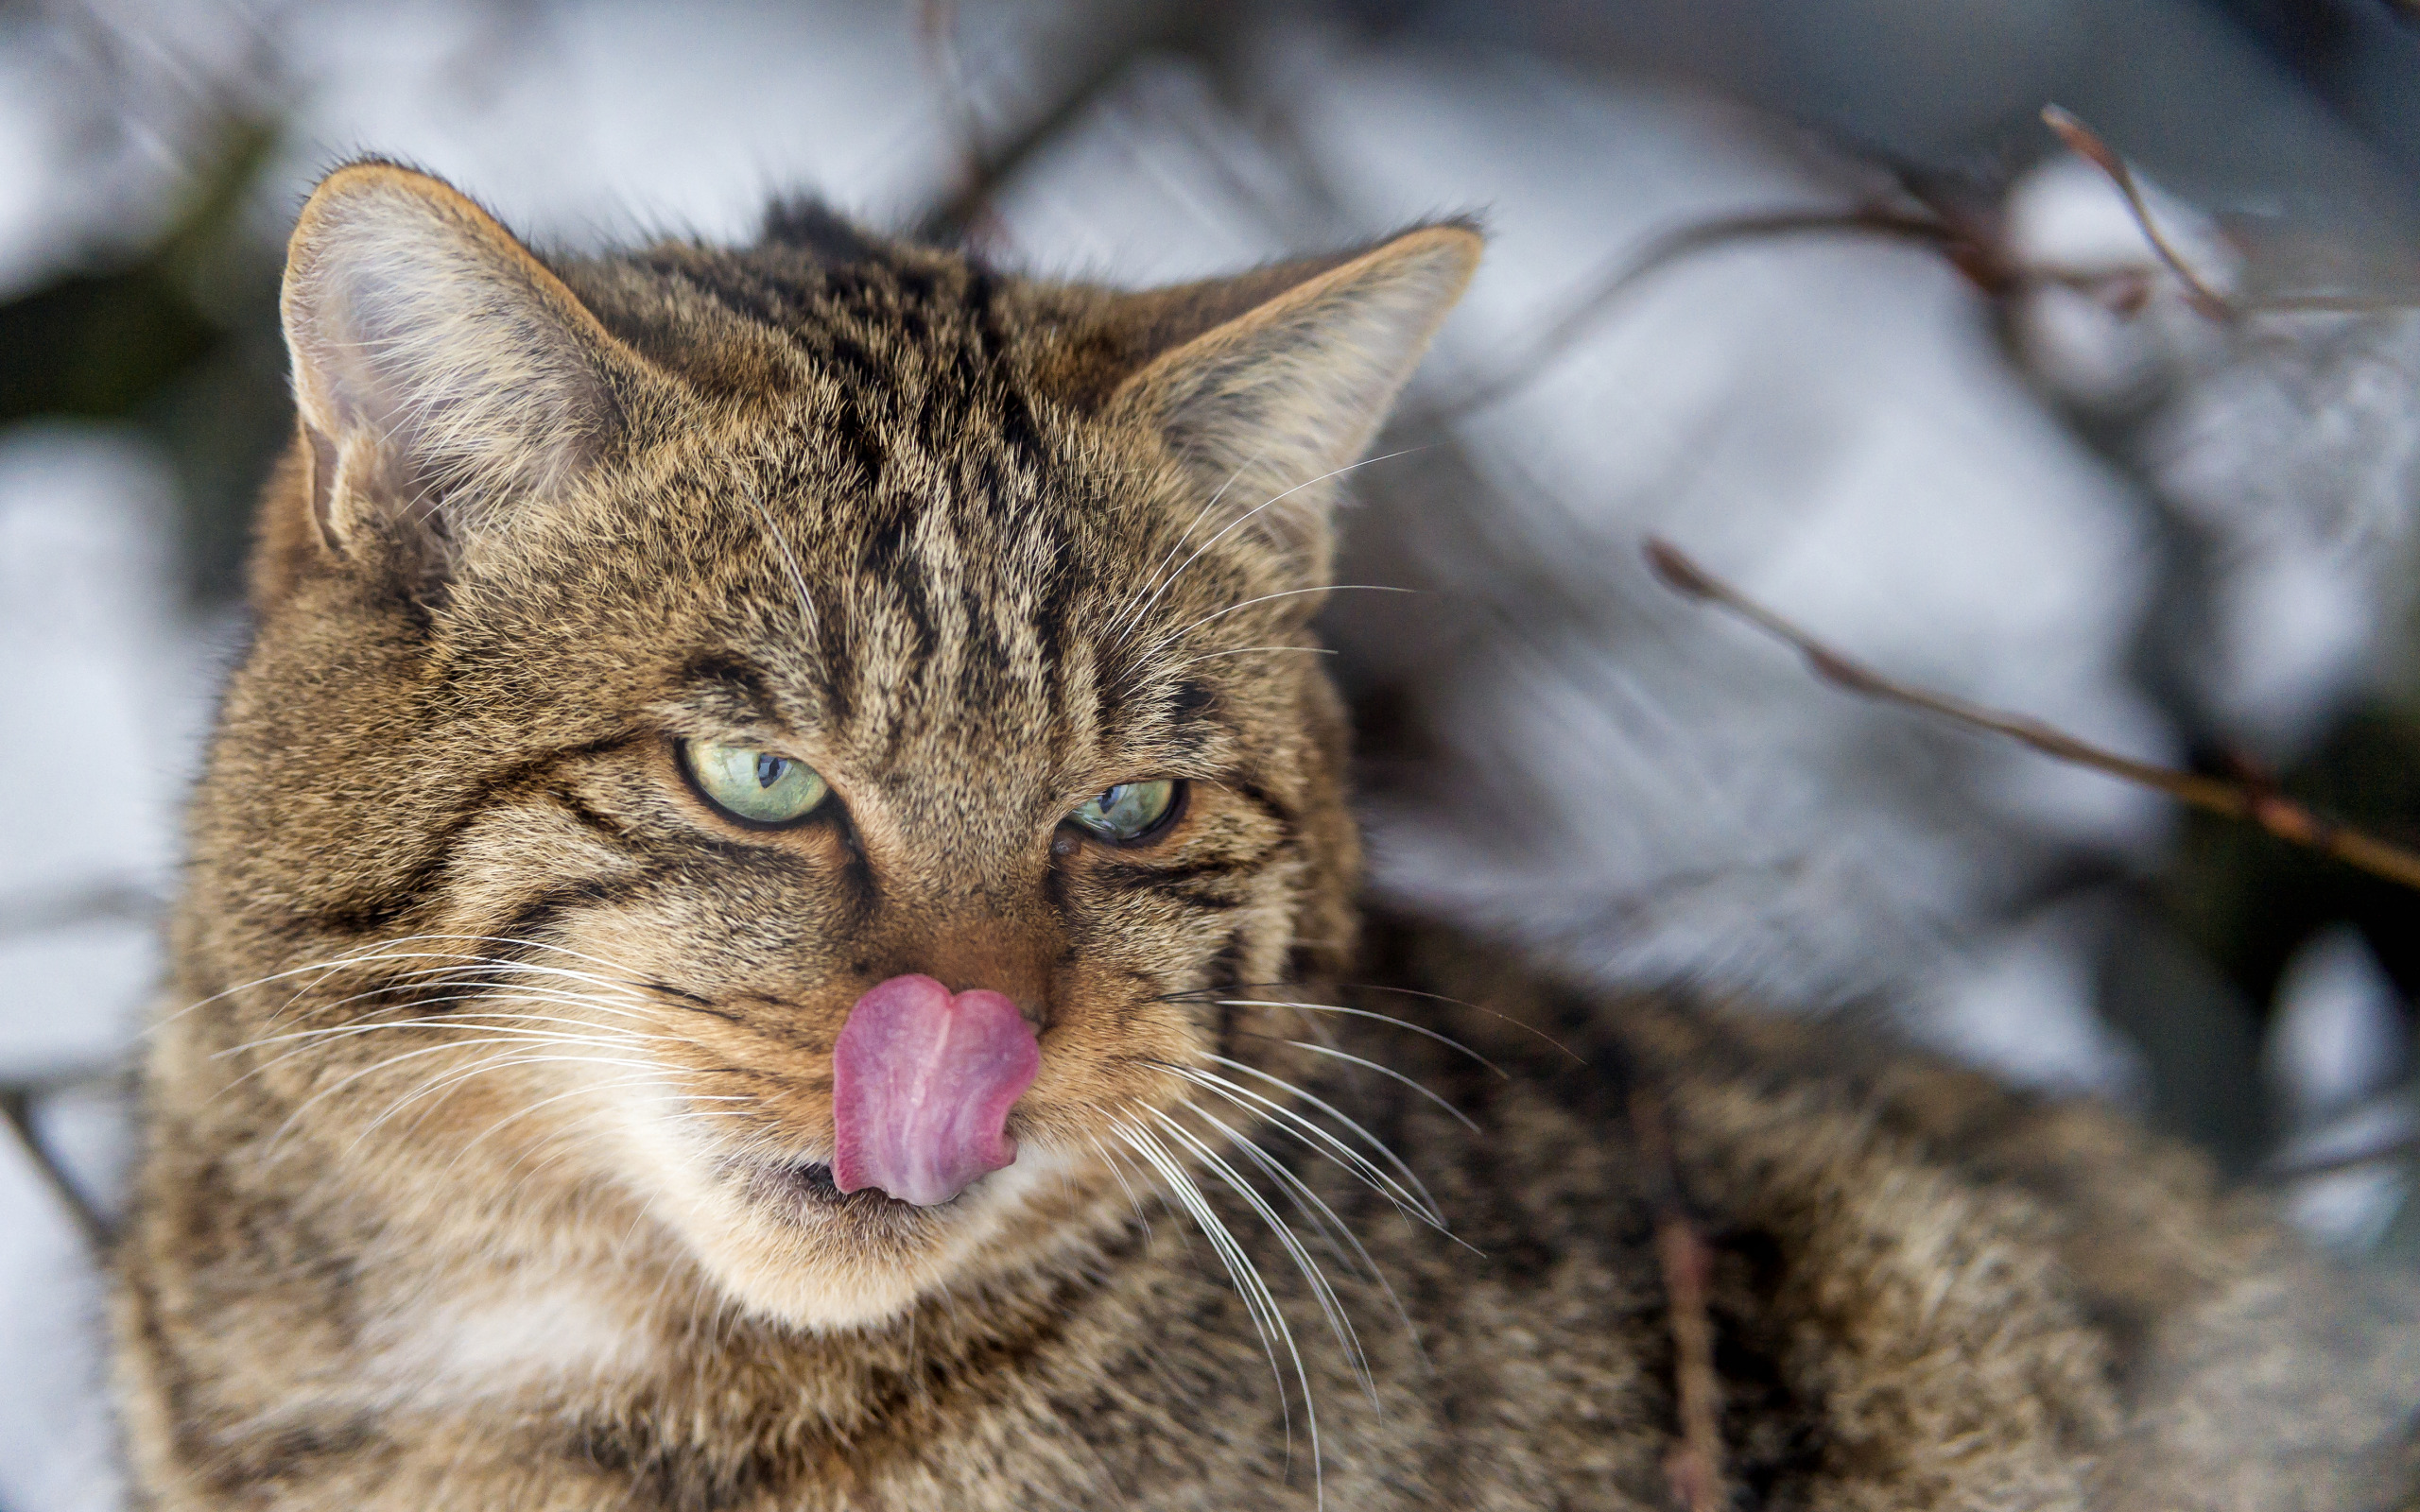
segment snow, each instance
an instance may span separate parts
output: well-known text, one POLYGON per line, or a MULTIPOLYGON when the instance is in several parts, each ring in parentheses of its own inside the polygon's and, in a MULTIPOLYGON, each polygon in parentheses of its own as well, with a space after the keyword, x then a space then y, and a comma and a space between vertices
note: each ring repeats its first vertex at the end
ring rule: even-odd
MULTIPOLYGON (((15 799, 0 811, 0 1074, 61 1080, 109 1074, 126 1064, 161 973, 158 932, 148 914, 172 883, 174 816, 194 760, 212 658, 207 635, 170 608, 180 600, 166 553, 168 486, 164 461, 124 432, 64 427, 20 431, 0 441, 0 707, 13 712, 0 772, 15 799), (115 900, 99 917, 57 921, 82 898, 115 900)), ((16 1142, 0 1139, 0 1506, 55 1512, 115 1505, 117 1493, 99 1348, 102 1286, 81 1235, 16 1142)), ((45 1140, 106 1206, 114 1204, 124 1163, 129 1105, 106 1085, 44 1100, 39 1124, 45 1140)))

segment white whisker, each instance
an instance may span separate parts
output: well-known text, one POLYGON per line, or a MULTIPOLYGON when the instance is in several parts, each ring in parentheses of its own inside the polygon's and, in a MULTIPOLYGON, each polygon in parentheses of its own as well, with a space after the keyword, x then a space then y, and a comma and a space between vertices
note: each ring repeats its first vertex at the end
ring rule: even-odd
POLYGON ((789 575, 806 622, 809 639, 820 639, 820 627, 809 591, 798 561, 769 508, 758 494, 752 480, 742 478, 742 492, 755 511, 779 551, 789 575))
POLYGON ((1206 1057, 1212 1062, 1247 1074, 1299 1098, 1338 1121, 1393 1166, 1402 1178, 1422 1199, 1421 1204, 1443 1224, 1442 1210, 1410 1165, 1385 1142, 1340 1109, 1305 1089, 1259 1068, 1214 1053, 1206 1057))
POLYGON ((1148 1239, 1153 1236, 1152 1228, 1138 1194, 1128 1180, 1122 1164, 1100 1141, 1097 1135, 1086 1136, 1111 1171, 1114 1177, 1128 1196, 1137 1221, 1148 1239))
MULTIPOLYGON (((273 1149, 279 1145, 300 1119, 315 1106, 362 1078, 407 1061, 430 1055, 453 1053, 491 1041, 448 1040, 438 1044, 415 1049, 355 1070, 340 1077, 331 1085, 319 1091, 295 1108, 269 1138, 268 1146, 273 1149)), ((499 1039, 493 1042, 520 1044, 523 1040, 499 1039)))
POLYGON ((441 1030, 452 1025, 477 1024, 486 1022, 561 1024, 593 1032, 628 1043, 680 1043, 679 1037, 650 1034, 555 1015, 511 1012, 449 1011, 439 1016, 415 1011, 454 1003, 498 1004, 532 1002, 573 1006, 586 1005, 584 1000, 552 995, 481 992, 414 1000, 373 1012, 410 1014, 406 1017, 366 1019, 340 1025, 291 1031, 265 1037, 215 1052, 212 1058, 223 1058, 276 1044, 302 1041, 320 1043, 365 1033, 415 1028, 441 1030))
POLYGON ((1147 658, 1211 622, 1257 604, 1296 596, 1335 592, 1362 591, 1414 593, 1417 590, 1381 585, 1355 584, 1325 584, 1315 587, 1292 589, 1260 595, 1201 616, 1181 629, 1162 638, 1138 653, 1138 658, 1147 658))
MULTIPOLYGON (((314 1016, 363 1000, 408 991, 407 984, 421 981, 432 986, 449 985, 458 978, 472 983, 497 977, 561 976, 576 982, 596 982, 634 1003, 653 1006, 653 1000, 621 987, 583 973, 545 965, 484 957, 470 957, 468 963, 445 967, 421 968, 393 973, 372 988, 303 1009, 296 1018, 314 1016)), ((462 961, 462 957, 433 953, 398 953, 363 957, 347 965, 426 958, 462 961)), ((598 1008, 627 1017, 647 1018, 629 1007, 583 993, 576 996, 598 1008)), ((271 1016, 271 1022, 288 1016, 288 1010, 308 991, 307 988, 271 1016)))
MULTIPOLYGON (((1288 1320, 1268 1285, 1232 1233, 1220 1222, 1217 1227, 1243 1263, 1275 1323, 1292 1364, 1303 1394, 1319 1505, 1323 1506, 1323 1479, 1314 1390, 1288 1320)), ((1267 1209, 1267 1205, 1234 1176, 1232 1169, 1159 1110, 1144 1108, 1163 1125, 1223 1174, 1232 1188, 1253 1204, 1292 1249, 1299 1247, 1290 1231, 1267 1209)), ((1187 1174, 1184 1178, 1201 1202, 1203 1212, 1209 1212, 1208 1203, 1187 1174)), ((1285 1393, 1280 1380, 1281 1400, 1285 1393)))
POLYGON ((1295 1048, 1342 1060, 1383 1074, 1420 1093, 1475 1133, 1483 1132, 1476 1122, 1435 1091, 1404 1074, 1383 1065, 1331 1047, 1302 1041, 1287 1040, 1283 1042, 1295 1048))
POLYGON ((1464 1055, 1502 1078, 1510 1081, 1510 1074, 1478 1052, 1446 1035, 1412 1022, 1369 1010, 1328 1005, 1270 1000, 1216 1000, 1221 1006, 1246 1006, 1293 1009, 1305 1012, 1315 1011, 1360 1018, 1392 1024, 1423 1036, 1464 1055))
MULTIPOLYGON (((1376 1392, 1358 1336, 1342 1301, 1313 1255, 1260 1193, 1247 1179, 1211 1147, 1166 1113, 1153 1108, 1153 1117, 1171 1134, 1217 1172, 1262 1220, 1303 1275, 1352 1369, 1376 1406, 1376 1392)), ((1184 1109, 1207 1122, 1239 1143, 1247 1143, 1233 1128, 1188 1102, 1184 1109)))
MULTIPOLYGON (((271 1037, 236 1049, 251 1048, 299 1039, 308 1040, 247 1071, 221 1089, 217 1096, 307 1053, 328 1048, 347 1038, 378 1032, 424 1030, 436 1033, 472 1033, 542 1043, 589 1044, 614 1050, 647 1042, 681 1043, 674 1037, 638 1035, 630 1031, 545 1015, 512 1013, 457 1013, 435 1017, 387 1019, 271 1037), (522 1027, 530 1023, 562 1023, 580 1033, 522 1027)), ((463 1001, 483 1002, 508 1001, 485 994, 463 1001)))
MULTIPOLYGON (((345 1148, 348 1155, 393 1115, 411 1103, 431 1095, 440 1096, 489 1072, 535 1064, 564 1063, 620 1066, 660 1078, 666 1068, 648 1062, 592 1056, 549 1055, 545 1056, 521 1054, 527 1044, 521 1041, 501 1041, 514 1046, 500 1056, 493 1056, 466 1070, 443 1072, 424 1081, 419 1088, 391 1104, 366 1125, 345 1148)), ((489 1041, 468 1041, 472 1044, 483 1044, 489 1041)))
MULTIPOLYGON (((1380 1287, 1416 1352, 1426 1364, 1426 1351, 1417 1328, 1388 1278, 1351 1226, 1302 1178, 1243 1134, 1226 1128, 1219 1120, 1201 1114, 1226 1132, 1238 1150, 1286 1191, 1298 1211, 1323 1235, 1331 1231, 1353 1250, 1351 1258, 1338 1252, 1334 1238, 1328 1240, 1330 1250, 1337 1253, 1340 1263, 1358 1262, 1358 1268, 1380 1287)), ((1374 1383, 1365 1371, 1364 1385, 1373 1391, 1373 1405, 1377 1407, 1374 1383)))
MULTIPOLYGON (((1213 513, 1229 490, 1252 467, 1257 464, 1267 453, 1265 447, 1236 466, 1172 544, 1156 566, 1143 587, 1138 589, 1119 614, 1111 621, 1105 632, 1115 632, 1139 611, 1138 606, 1200 524, 1213 513)), ((1120 635, 1115 644, 1122 644, 1126 636, 1120 635)))
POLYGON ((1325 480, 1357 469, 1424 449, 1416 447, 1364 459, 1330 471, 1287 489, 1239 515, 1209 539, 1156 588, 1136 616, 1137 623, 1191 566, 1227 536, 1263 511, 1302 490, 1325 480))
POLYGON ((1306 1410, 1310 1409, 1307 1374, 1304 1370, 1288 1325, 1255 1267, 1183 1166, 1146 1127, 1113 1118, 1112 1124, 1121 1139, 1159 1173, 1169 1193, 1189 1214, 1219 1258, 1255 1326, 1278 1388, 1290 1457, 1290 1407, 1282 1367, 1277 1360, 1276 1342, 1282 1338, 1305 1389, 1306 1410))
POLYGON ((217 990, 164 1017, 147 1032, 155 1032, 187 1014, 235 994, 296 976, 319 973, 323 976, 354 965, 389 959, 435 959, 463 961, 493 959, 467 953, 394 953, 400 946, 449 941, 505 945, 555 952, 614 971, 625 970, 613 962, 550 942, 521 937, 440 933, 424 933, 369 942, 338 955, 285 969, 217 990))
MULTIPOLYGON (((1277 1078, 1253 1073, 1298 1095, 1344 1123, 1401 1170, 1412 1184, 1409 1188, 1321 1125, 1269 1098, 1214 1074, 1191 1068, 1170 1066, 1180 1076, 1217 1093, 1244 1110, 1276 1118, 1287 1133, 1369 1184, 1391 1203, 1442 1231, 1445 1227, 1433 1200, 1393 1151, 1326 1103, 1277 1078)), ((1213 1059, 1249 1072, 1253 1069, 1216 1056, 1213 1059)))
MULTIPOLYGON (((516 1110, 472 1137, 445 1168, 449 1171, 484 1141, 510 1125, 544 1108, 573 1097, 617 1090, 631 1086, 661 1084, 664 1068, 642 1065, 639 1074, 579 1087, 544 1098, 516 1110)), ((559 1059, 578 1059, 581 1057, 545 1057, 559 1059)), ((591 1062, 595 1063, 631 1064, 624 1062, 591 1062)))
POLYGON ((1167 670, 1172 675, 1200 662, 1218 658, 1242 654, 1283 652, 1321 655, 1337 655, 1333 649, 1320 646, 1301 645, 1264 645, 1234 648, 1202 654, 1174 664, 1167 670))

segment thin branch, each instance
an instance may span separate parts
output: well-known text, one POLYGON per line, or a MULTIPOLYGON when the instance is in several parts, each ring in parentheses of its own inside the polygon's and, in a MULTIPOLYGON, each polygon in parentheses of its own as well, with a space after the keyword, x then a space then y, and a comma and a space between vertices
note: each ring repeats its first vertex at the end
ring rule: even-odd
POLYGON ((2048 284, 2074 288, 2128 316, 2139 311, 2151 292, 2145 269, 2084 269, 2019 265, 2001 246, 1992 229, 1910 190, 1919 208, 1902 209, 1877 203, 1844 209, 1796 208, 1749 213, 1677 228, 1609 265, 1554 317, 1546 320, 1517 357, 1504 362, 1496 373, 1440 405, 1426 418, 1447 422, 1474 414, 1526 387, 1575 346, 1640 284, 1691 256, 1740 243, 1815 235, 1869 236, 1934 248, 1985 296, 1999 298, 2048 284))
POLYGON ((1665 1461, 1665 1470, 1676 1500, 1686 1512, 1719 1512, 1727 1503, 1720 1423, 1720 1388, 1714 1362, 1714 1331, 1709 1310, 1711 1250, 1688 1214, 1681 1188, 1663 1101, 1654 1091, 1634 1085, 1629 1090, 1628 1104, 1655 1219, 1655 1237, 1675 1349, 1675 1377, 1679 1438, 1665 1461))
POLYGON ((1693 599, 1717 604, 1797 650, 1816 676, 1851 693, 1912 708, 2010 738, 2053 758, 2087 767, 2165 793, 2189 805, 2253 823, 2273 835, 2414 889, 2420 889, 2420 853, 2327 819, 2261 782, 2183 772, 2128 758, 2088 744, 2032 718, 1985 708, 1955 697, 1888 679, 1829 648, 1806 632, 1713 576, 1667 541, 1651 537, 1643 549, 1649 566, 1667 586, 1693 599))
POLYGON ((2420 1127, 2413 1126, 2420 1106, 2414 1097, 2420 1084, 2409 1084, 2359 1108, 2338 1125, 2292 1142, 2303 1148, 2297 1155, 2290 1147, 2269 1160, 2261 1174, 2269 1181, 2282 1183, 2398 1160, 2420 1153, 2420 1127), (2394 1115, 2384 1122, 2372 1116, 2382 1111, 2394 1115))
POLYGON ((914 234, 923 239, 946 242, 1001 230, 991 207, 998 188, 1051 140, 1098 100, 1137 58, 1155 49, 1198 53, 1203 28, 1235 24, 1219 12, 1197 13, 1194 8, 1167 3, 1115 8, 1113 19, 1069 30, 1077 34, 1057 39, 1058 45, 1080 59, 1072 77, 1041 111, 1012 124, 1005 135, 985 141, 976 129, 975 110, 954 41, 954 7, 945 0, 920 0, 919 25, 928 64, 942 68, 943 85, 957 94, 967 150, 952 188, 915 221, 914 234))
POLYGON ((2120 193, 2156 256, 2186 287, 2188 301, 2202 313, 2219 319, 2233 319, 2238 313, 2232 301, 2204 282, 2161 232, 2129 165, 2104 141, 2072 114, 2057 105, 2046 105, 2040 116, 2066 146, 2102 172, 2120 193))
POLYGON ((24 1085, 0 1086, 0 1120, 4 1120, 29 1156, 37 1171, 58 1197, 95 1255, 106 1255, 112 1237, 111 1225, 84 1195, 51 1155, 33 1125, 31 1114, 31 1090, 24 1085))
POLYGON ((984 151, 982 124, 957 43, 958 15, 955 0, 920 0, 917 9, 917 32, 925 65, 949 102, 957 139, 958 163, 946 202, 955 231, 978 245, 993 246, 1005 238, 1005 228, 991 204, 992 178, 984 151))
POLYGON ((2043 109, 2041 119, 2067 147, 2105 175, 2124 198, 2130 212, 2157 259, 2184 286, 2187 301, 2196 311, 2216 320, 2232 322, 2256 313, 2377 313, 2413 307, 2414 299, 2305 294, 2270 295, 2249 300, 2233 298, 2212 287, 2190 266, 2153 218, 2149 202, 2128 163, 2099 135, 2070 112, 2053 104, 2043 109))
POLYGON ((1693 254, 1736 243, 1812 234, 1871 235, 1952 249, 1953 259, 1968 240, 1949 223, 1936 216, 1873 206, 1848 209, 1800 208, 1753 213, 1677 228, 1615 261, 1554 318, 1543 323, 1540 334, 1518 357, 1503 363, 1497 375, 1445 402, 1430 419, 1452 421, 1485 408, 1533 382, 1547 367, 1565 353, 1636 286, 1693 254))
POLYGON ((0 938, 74 927, 85 923, 155 920, 164 909, 159 894, 147 887, 127 880, 97 883, 77 891, 0 897, 0 938))
POLYGON ((2263 1174, 2271 1180, 2284 1182, 2400 1159, 2420 1152, 2420 1132, 2403 1131, 2351 1150, 2330 1152, 2302 1160, 2274 1162, 2263 1174))
MULTIPOLYGON (((2018 264, 1996 229, 1907 181, 1901 187, 1913 203, 1909 209, 1877 202, 1844 208, 1791 208, 1753 212, 1678 228, 1607 264, 1511 359, 1461 394, 1443 402, 1426 419, 1449 422, 1474 414, 1526 387, 1598 326, 1606 315, 1646 281, 1694 255, 1734 244, 1810 235, 1871 236, 1934 247, 1977 287, 1995 298, 2046 285, 2074 287, 2130 316, 2148 299, 2147 269, 2077 269, 2018 264)), ((2046 106, 2041 118, 2064 144, 2106 175, 2122 197, 2158 262, 2183 284, 2188 304, 2206 317, 2229 322, 2261 313, 2373 313, 2411 307, 2413 299, 2286 293, 2240 300, 2221 293, 2195 271, 2158 225, 2140 183, 2124 159, 2073 114, 2056 106, 2046 106)))

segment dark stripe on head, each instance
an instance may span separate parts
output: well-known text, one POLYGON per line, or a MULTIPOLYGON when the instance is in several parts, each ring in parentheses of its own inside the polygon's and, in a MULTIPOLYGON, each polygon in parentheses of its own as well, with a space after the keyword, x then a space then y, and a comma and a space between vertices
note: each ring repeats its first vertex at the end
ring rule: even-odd
POLYGON ((283 911, 260 923, 277 938, 301 939, 331 936, 353 936, 389 934, 440 887, 466 832, 500 802, 532 794, 552 779, 560 765, 612 750, 625 744, 626 737, 614 736, 516 763, 477 785, 467 802, 432 833, 424 852, 398 882, 387 888, 299 912, 283 911))
POLYGON ((1234 780, 1221 784, 1261 810, 1268 816, 1291 831, 1299 826, 1299 817, 1291 809, 1256 783, 1246 780, 1234 780))
POLYGON ((518 906, 494 932, 502 939, 531 939, 570 915, 591 908, 624 902, 653 884, 653 878, 628 878, 612 881, 591 878, 548 888, 518 906))
MULTIPOLYGON (((1097 868, 1096 875, 1114 885, 1137 889, 1168 890, 1208 878, 1226 878, 1252 871, 1263 864, 1265 857, 1256 856, 1212 862, 1202 862, 1178 867, 1156 867, 1135 863, 1109 863, 1097 868)), ((1181 893, 1187 901, 1210 902, 1181 893)))

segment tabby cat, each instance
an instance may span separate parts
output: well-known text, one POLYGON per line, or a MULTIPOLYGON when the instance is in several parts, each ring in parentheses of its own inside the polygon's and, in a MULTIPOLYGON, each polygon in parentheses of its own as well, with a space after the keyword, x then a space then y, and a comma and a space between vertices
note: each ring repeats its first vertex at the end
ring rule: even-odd
POLYGON ((1563 987, 1427 922, 1357 918, 1343 717, 1313 644, 1337 490, 1478 263, 1479 235, 1449 220, 1359 249, 1146 294, 1007 276, 966 255, 876 240, 811 207, 776 210, 758 244, 542 259, 445 183, 372 161, 327 178, 301 213, 284 287, 299 434, 264 503, 251 592, 258 616, 195 802, 171 1013, 154 1040, 144 1160, 116 1304, 124 1423, 144 1503, 160 1508, 1498 1508, 1669 1506, 1676 1493, 1783 1507, 2367 1507, 2407 1495, 2405 1421, 2420 1373, 2411 1310, 2300 1256, 2254 1199, 2221 1194, 2197 1160, 2087 1108, 2041 1104, 1839 1032, 1563 987), (1675 1478, 1685 1355, 1667 1235, 1700 1235, 1716 1435, 1675 1478))

